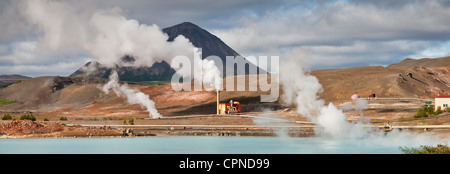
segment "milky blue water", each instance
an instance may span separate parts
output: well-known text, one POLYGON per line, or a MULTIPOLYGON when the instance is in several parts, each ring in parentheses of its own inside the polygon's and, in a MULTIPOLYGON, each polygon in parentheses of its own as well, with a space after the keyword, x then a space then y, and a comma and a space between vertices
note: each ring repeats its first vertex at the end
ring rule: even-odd
POLYGON ((318 137, 304 138, 257 137, 202 137, 169 136, 165 137, 145 137, 123 138, 44 138, 22 139, 0 139, 0 154, 396 154, 401 153, 399 146, 378 144, 374 144, 367 140, 335 140, 318 137))

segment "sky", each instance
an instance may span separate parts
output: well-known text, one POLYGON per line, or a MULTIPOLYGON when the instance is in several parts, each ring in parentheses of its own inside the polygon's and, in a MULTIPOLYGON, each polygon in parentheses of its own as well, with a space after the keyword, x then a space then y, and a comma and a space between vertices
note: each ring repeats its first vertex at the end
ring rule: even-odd
POLYGON ((398 62, 406 58, 436 58, 450 55, 450 0, 306 0, 302 1, 288 0, 275 1, 267 0, 230 0, 226 1, 214 0, 179 0, 167 1, 145 0, 80 0, 74 1, 36 0, 0 0, 0 74, 19 74, 33 77, 51 75, 68 76, 89 61, 101 59, 93 41, 85 38, 93 36, 92 25, 100 25, 105 28, 115 26, 103 21, 96 23, 98 14, 107 14, 132 23, 140 28, 160 29, 189 21, 209 31, 220 38, 228 45, 243 56, 280 56, 280 61, 288 57, 297 57, 309 69, 345 68, 356 66, 384 66, 398 62))

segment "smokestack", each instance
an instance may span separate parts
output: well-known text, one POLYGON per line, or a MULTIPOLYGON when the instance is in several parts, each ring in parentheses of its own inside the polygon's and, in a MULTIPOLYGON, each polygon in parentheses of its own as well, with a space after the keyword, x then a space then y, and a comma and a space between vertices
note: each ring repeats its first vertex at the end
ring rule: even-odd
POLYGON ((219 95, 219 91, 217 88, 217 115, 219 115, 219 98, 220 100, 219 95))

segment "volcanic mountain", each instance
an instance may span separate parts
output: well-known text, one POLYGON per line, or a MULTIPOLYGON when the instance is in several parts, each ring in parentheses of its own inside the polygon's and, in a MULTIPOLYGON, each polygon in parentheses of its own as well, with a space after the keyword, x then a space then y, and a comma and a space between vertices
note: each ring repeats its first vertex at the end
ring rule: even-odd
MULTIPOLYGON (((220 57, 223 63, 223 74, 225 75, 227 71, 226 64, 226 56, 240 56, 239 54, 227 45, 219 38, 209 32, 190 22, 185 22, 171 27, 165 28, 162 31, 168 35, 168 42, 173 41, 177 36, 182 35, 188 39, 196 48, 202 48, 202 59, 212 55, 220 57)), ((142 67, 138 68, 130 67, 115 67, 121 81, 170 81, 175 72, 166 61, 154 63, 152 67, 142 67)), ((91 61, 69 76, 77 76, 81 75, 85 76, 94 77, 107 78, 111 72, 112 68, 103 67, 100 63, 91 61)), ((249 62, 246 66, 249 66, 242 72, 238 71, 234 72, 234 75, 239 74, 249 74, 249 68, 257 66, 249 62)), ((126 56, 121 60, 125 62, 133 61, 133 57, 126 56)), ((237 58, 237 64, 245 64, 247 61, 239 61, 237 58)), ((227 70, 232 73, 233 73, 233 70, 227 70)))

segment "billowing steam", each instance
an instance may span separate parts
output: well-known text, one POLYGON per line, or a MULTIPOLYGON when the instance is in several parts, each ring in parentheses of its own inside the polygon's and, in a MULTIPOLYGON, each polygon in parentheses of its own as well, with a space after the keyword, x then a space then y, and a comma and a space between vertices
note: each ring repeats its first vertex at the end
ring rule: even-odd
POLYGON ((200 79, 204 85, 205 89, 209 91, 214 90, 220 90, 222 86, 222 82, 221 72, 217 66, 216 66, 214 61, 205 59, 201 60, 199 58, 198 62, 202 65, 199 65, 203 68, 198 69, 194 69, 194 71, 199 71, 200 69, 202 70, 201 75, 203 77, 193 78, 196 79, 198 83, 200 79))
POLYGON ((159 118, 163 116, 157 111, 155 107, 155 103, 151 100, 150 101, 149 96, 143 93, 136 89, 133 89, 129 88, 127 84, 120 85, 119 82, 119 77, 117 73, 117 72, 113 71, 109 77, 109 80, 107 84, 106 84, 102 87, 102 91, 108 94, 111 89, 114 91, 117 96, 126 97, 129 104, 139 104, 147 110, 152 118, 159 118))
POLYGON ((281 98, 281 100, 287 103, 297 105, 297 112, 302 115, 306 116, 314 121, 315 117, 314 118, 312 114, 321 110, 325 103, 323 100, 319 99, 318 94, 323 91, 322 87, 317 78, 303 71, 302 63, 300 62, 300 58, 292 57, 285 57, 285 59, 280 62, 280 81, 283 91, 281 98))
MULTIPOLYGON (((337 139, 348 139, 352 140, 367 139, 373 140, 377 143, 395 145, 399 146, 406 145, 427 145, 437 143, 437 139, 424 135, 414 135, 404 131, 403 132, 393 131, 385 136, 383 131, 378 129, 372 125, 361 121, 354 123, 349 122, 343 110, 338 108, 332 103, 325 105, 325 102, 318 97, 323 90, 317 78, 304 71, 302 65, 299 60, 302 57, 286 56, 280 64, 280 82, 283 90, 283 94, 280 99, 287 103, 296 105, 298 114, 308 117, 311 121, 315 123, 317 127, 314 132, 320 136, 329 137, 337 139)), ((355 100, 353 104, 345 106, 345 108, 360 111, 367 108, 367 101, 363 100, 355 100)))
POLYGON ((87 10, 65 1, 31 0, 23 0, 19 5, 20 11, 27 21, 37 27, 42 34, 39 40, 39 46, 54 51, 63 51, 74 49, 87 53, 98 59, 101 64, 108 67, 113 67, 117 65, 126 66, 134 66, 139 67, 152 65, 156 62, 166 61, 170 62, 172 58, 178 55, 193 55, 194 46, 184 36, 179 36, 172 42, 167 42, 168 36, 162 32, 160 28, 156 25, 149 25, 141 24, 136 20, 128 19, 123 16, 121 8, 87 10), (120 59, 126 55, 130 55, 136 60, 133 62, 124 62, 120 59))
MULTIPOLYGON (((190 41, 181 35, 175 38, 172 42, 168 42, 168 36, 156 25, 150 25, 140 24, 137 20, 129 19, 123 16, 121 8, 103 9, 93 9, 77 8, 77 4, 71 4, 65 1, 35 0, 23 0, 16 6, 27 22, 35 26, 39 31, 40 35, 38 45, 43 48, 50 51, 60 51, 75 50, 90 54, 94 57, 104 66, 111 68, 117 66, 140 67, 151 66, 156 62, 164 61, 171 63, 173 58, 180 55, 186 56, 190 58, 192 63, 194 59, 199 59, 204 68, 200 69, 207 78, 201 78, 205 84, 216 83, 212 85, 217 89, 221 86, 221 80, 212 80, 211 76, 216 77, 220 77, 218 69, 213 62, 205 60, 201 60, 201 57, 195 58, 194 54, 199 54, 190 41), (130 62, 125 62, 121 60, 126 55, 134 57, 134 61, 130 62)), ((105 92, 109 89, 113 89, 118 96, 125 96, 128 100, 128 102, 133 104, 138 103, 145 107, 150 113, 151 117, 161 117, 154 107, 154 102, 149 99, 146 95, 136 90, 130 89, 125 85, 119 85, 117 73, 112 73, 109 81, 103 88, 105 92)), ((187 72, 181 76, 188 76, 192 77, 191 72, 187 72)), ((94 65, 87 69, 91 72, 94 65)))

